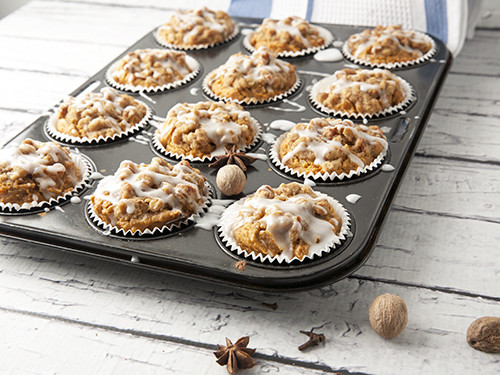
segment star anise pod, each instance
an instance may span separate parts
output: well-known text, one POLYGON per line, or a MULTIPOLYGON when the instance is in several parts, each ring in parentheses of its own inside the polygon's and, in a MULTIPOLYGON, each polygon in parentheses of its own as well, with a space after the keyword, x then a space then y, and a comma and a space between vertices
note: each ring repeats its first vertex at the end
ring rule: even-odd
POLYGON ((238 339, 234 344, 226 337, 226 346, 217 345, 217 351, 213 353, 217 359, 217 363, 222 366, 227 365, 227 370, 230 375, 234 375, 240 369, 247 369, 253 367, 256 363, 251 356, 255 353, 256 349, 251 349, 247 348, 249 341, 249 337, 248 336, 238 339))
POLYGON ((236 152, 237 148, 235 144, 230 150, 226 149, 225 155, 216 156, 216 161, 208 165, 211 167, 218 169, 225 165, 231 164, 235 164, 240 167, 243 171, 247 171, 247 166, 253 163, 253 162, 258 159, 245 154, 244 152, 236 152))

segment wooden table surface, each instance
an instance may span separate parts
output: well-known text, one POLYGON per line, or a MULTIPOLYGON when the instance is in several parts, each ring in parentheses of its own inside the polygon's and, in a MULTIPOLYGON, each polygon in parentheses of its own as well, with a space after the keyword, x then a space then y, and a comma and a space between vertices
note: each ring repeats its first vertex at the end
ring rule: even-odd
MULTIPOLYGON (((464 337, 469 324, 480 316, 500 316, 500 53, 500 4, 489 0, 482 12, 484 16, 473 40, 467 41, 451 70, 372 256, 355 274, 333 285, 305 292, 276 294, 247 291, 156 273, 6 239, 0 239, 0 374, 226 374, 225 368, 217 366, 212 351, 228 337, 233 340, 250 335, 250 347, 257 348, 257 366, 241 374, 320 374, 325 373, 358 374, 499 374, 500 356, 470 349, 464 337), (384 340, 376 335, 368 323, 368 306, 381 293, 396 293, 405 299, 410 313, 406 330, 396 339, 384 340), (314 328, 326 335, 326 343, 306 352, 296 350, 306 339, 299 331, 314 328), (264 306, 262 302, 279 304, 276 311, 264 306)), ((165 21, 172 10, 156 1, 35 0, 0 21, 0 135, 3 144, 156 25, 165 21)))

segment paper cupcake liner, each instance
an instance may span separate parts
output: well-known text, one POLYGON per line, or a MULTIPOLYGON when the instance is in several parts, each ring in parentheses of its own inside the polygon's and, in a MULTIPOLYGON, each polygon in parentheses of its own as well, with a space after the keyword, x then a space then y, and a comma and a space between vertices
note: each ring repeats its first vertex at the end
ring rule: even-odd
MULTIPOLYGON (((416 98, 413 87, 405 80, 400 77, 396 77, 404 94, 405 99, 398 104, 384 109, 375 113, 352 113, 341 111, 337 111, 330 108, 319 102, 315 99, 318 93, 319 85, 324 79, 314 84, 308 96, 311 104, 315 109, 325 114, 332 116, 353 119, 369 119, 392 115, 407 108, 416 98)), ((333 76, 324 78, 327 79, 333 76)))
POLYGON ((283 134, 273 143, 269 149, 269 157, 274 166, 275 166, 280 170, 290 176, 303 179, 309 179, 318 182, 332 182, 341 181, 345 179, 349 179, 355 176, 360 176, 368 173, 378 168, 384 160, 387 154, 387 146, 373 162, 363 167, 359 167, 355 170, 352 170, 347 173, 343 172, 339 174, 335 173, 317 173, 298 171, 287 166, 281 162, 279 154, 279 148, 284 139, 285 139, 288 132, 283 134))
POLYGON ((253 105, 268 104, 276 102, 285 98, 291 95, 298 90, 301 85, 302 81, 298 75, 296 75, 296 80, 293 86, 289 90, 285 92, 268 99, 264 100, 258 100, 255 98, 247 98, 243 100, 238 100, 236 99, 223 97, 216 94, 209 88, 207 83, 209 75, 213 72, 211 72, 203 79, 202 88, 205 94, 211 99, 215 101, 231 102, 236 103, 242 105, 253 105))
POLYGON ((56 129, 57 111, 51 115, 44 125, 44 131, 48 137, 56 141, 66 143, 82 145, 96 145, 116 141, 129 136, 139 131, 147 126, 152 117, 152 111, 150 107, 143 102, 135 99, 146 107, 146 113, 140 122, 129 128, 121 132, 108 137, 100 136, 96 138, 81 137, 77 137, 62 133, 56 129))
POLYGON ((164 47, 177 50, 190 51, 194 51, 212 48, 225 44, 234 39, 239 33, 239 27, 236 23, 234 28, 233 33, 221 42, 217 43, 206 44, 192 45, 178 45, 169 43, 164 40, 159 34, 159 30, 160 26, 154 30, 153 35, 156 42, 160 45, 164 47))
POLYGON ((111 73, 117 66, 120 62, 120 60, 117 61, 109 67, 105 75, 105 79, 108 84, 112 87, 119 90, 128 92, 137 93, 141 92, 144 93, 156 93, 176 88, 185 85, 199 75, 201 71, 201 66, 199 62, 195 59, 190 56, 186 55, 185 59, 192 72, 187 75, 182 79, 166 84, 158 86, 152 86, 146 87, 139 85, 138 86, 130 84, 121 84, 115 81, 112 77, 111 73))
POLYGON ((231 251, 247 259, 263 263, 265 262, 282 264, 283 263, 288 264, 292 262, 303 262, 307 260, 311 260, 315 257, 321 257, 331 252, 341 244, 349 235, 350 221, 349 215, 341 203, 333 198, 323 193, 315 191, 317 195, 328 200, 340 217, 342 224, 340 231, 338 235, 332 234, 332 237, 324 248, 315 249, 308 254, 301 260, 295 256, 291 258, 282 253, 274 256, 262 254, 263 253, 248 252, 240 247, 230 233, 232 232, 231 225, 238 221, 237 216, 241 205, 248 197, 243 198, 230 205, 223 213, 219 220, 217 231, 222 243, 231 251))
POLYGON ((181 216, 177 219, 166 224, 162 227, 156 227, 152 229, 147 228, 143 231, 137 230, 135 231, 122 229, 105 222, 94 212, 92 203, 88 200, 85 210, 86 216, 88 223, 103 235, 113 235, 130 239, 137 238, 139 239, 144 237, 164 235, 176 232, 181 229, 186 227, 196 222, 208 208, 211 204, 214 193, 214 188, 207 182, 205 182, 208 190, 208 194, 204 199, 203 203, 198 206, 195 212, 188 217, 181 216))
POLYGON ((346 59, 356 64, 374 68, 396 69, 400 68, 409 67, 420 64, 431 59, 435 55, 437 51, 437 47, 434 39, 426 34, 419 32, 414 32, 417 34, 427 42, 431 44, 431 48, 428 52, 416 59, 401 62, 385 63, 374 63, 367 60, 360 59, 352 55, 348 47, 348 41, 345 41, 342 48, 342 52, 346 59))
POLYGON ((73 189, 60 196, 46 200, 37 202, 25 203, 21 205, 17 203, 6 203, 0 202, 0 214, 15 214, 36 213, 44 209, 56 206, 70 199, 74 195, 81 193, 87 186, 90 182, 90 174, 95 171, 95 167, 92 162, 92 161, 82 154, 71 152, 71 157, 78 169, 80 169, 83 178, 77 183, 73 189))
MULTIPOLYGON (((314 26, 317 28, 320 35, 324 40, 323 44, 317 47, 313 47, 298 51, 284 51, 280 52, 275 56, 280 57, 299 57, 315 53, 327 47, 331 44, 334 39, 333 35, 326 29, 318 26, 314 26)), ((254 33, 252 32, 246 36, 243 40, 243 46, 250 52, 252 53, 257 50, 251 45, 250 40, 254 33)))
MULTIPOLYGON (((151 143, 152 146, 155 152, 156 151, 162 156, 179 161, 185 159, 191 162, 211 163, 216 160, 216 156, 224 155, 220 154, 214 155, 201 157, 195 157, 191 155, 185 155, 171 152, 165 149, 165 148, 161 143, 159 137, 159 129, 157 129, 154 134, 151 143)), ((254 137, 252 141, 249 145, 244 146, 237 149, 237 152, 247 152, 256 146, 256 144, 260 141, 262 132, 262 128, 259 122, 255 118, 251 117, 251 125, 254 129, 254 137)))

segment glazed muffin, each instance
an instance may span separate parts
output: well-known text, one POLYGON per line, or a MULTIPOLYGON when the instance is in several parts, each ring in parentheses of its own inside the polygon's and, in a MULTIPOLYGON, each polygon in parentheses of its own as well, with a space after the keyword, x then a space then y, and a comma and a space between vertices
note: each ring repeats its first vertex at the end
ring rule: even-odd
POLYGON ((386 27, 378 26, 374 29, 368 29, 358 34, 351 35, 348 39, 346 47, 348 52, 355 58, 373 64, 386 64, 413 61, 423 56, 430 51, 433 45, 431 39, 424 34, 411 30, 403 30, 400 25, 395 25, 386 27))
POLYGON ((349 114, 376 114, 386 109, 396 106, 408 98, 402 86, 402 81, 399 77, 387 70, 377 69, 372 70, 352 69, 344 69, 335 72, 332 76, 327 77, 316 83, 311 90, 311 95, 312 99, 328 110, 341 112, 349 114))
POLYGON ((80 98, 68 97, 56 111, 49 121, 50 128, 58 133, 72 137, 91 140, 101 138, 106 138, 121 134, 133 128, 145 118, 147 111, 146 106, 132 97, 126 94, 119 94, 111 88, 102 88, 99 93, 91 92, 80 98))
POLYGON ((357 125, 349 120, 322 118, 316 118, 307 123, 299 123, 285 135, 278 149, 280 163, 298 173, 307 175, 326 174, 334 175, 348 174, 352 171, 361 171, 374 162, 377 158, 385 153, 388 145, 386 138, 378 126, 357 125))
POLYGON ((211 94, 225 101, 235 101, 248 104, 267 101, 287 92, 293 88, 297 80, 297 76, 295 72, 295 66, 284 61, 277 59, 272 52, 262 46, 250 56, 240 53, 231 56, 223 65, 209 73, 204 82, 204 86, 208 89, 211 94))
POLYGON ((173 166, 160 158, 154 157, 149 164, 137 164, 127 160, 122 162, 114 175, 106 177, 100 181, 94 193, 90 198, 93 213, 103 222, 112 227, 132 232, 159 229, 176 220, 187 218, 196 212, 208 197, 208 190, 205 184, 206 179, 201 174, 199 170, 191 167, 187 161, 183 161, 173 166))
POLYGON ((178 51, 162 49, 139 49, 128 53, 109 69, 107 76, 108 81, 112 84, 141 89, 148 88, 159 88, 179 82, 185 79, 198 68, 196 62, 182 51, 178 51))
POLYGON ((295 258, 302 260, 306 257, 326 249, 337 240, 341 230, 346 224, 341 217, 345 217, 336 201, 321 193, 315 192, 308 186, 296 183, 282 184, 277 188, 273 188, 267 185, 262 186, 253 194, 237 202, 228 208, 229 212, 229 218, 223 216, 222 230, 243 250, 249 253, 268 255, 272 258, 278 256, 290 261, 295 258))
POLYGON ((168 112, 165 122, 161 124, 157 131, 158 140, 167 152, 183 156, 202 158, 225 154, 225 150, 234 146, 238 149, 242 149, 251 144, 254 140, 258 130, 256 123, 252 118, 249 113, 236 103, 210 102, 206 101, 192 104, 185 103, 176 105, 168 112))
POLYGON ((189 49, 195 47, 207 47, 213 45, 222 43, 232 36, 235 31, 236 25, 225 11, 213 11, 204 7, 196 10, 177 11, 173 14, 167 23, 159 27, 156 34, 157 40, 163 45, 167 45, 185 49, 189 49))
POLYGON ((11 146, 0 150, 0 203, 5 204, 12 204, 27 207, 61 197, 75 189, 78 184, 82 182, 82 173, 68 149, 53 142, 42 142, 27 138, 18 146, 11 146))
POLYGON ((327 44, 327 39, 331 40, 330 36, 322 35, 320 28, 312 25, 307 21, 299 17, 294 16, 279 20, 265 19, 261 25, 253 33, 249 35, 248 43, 255 49, 262 47, 266 47, 276 55, 281 56, 285 52, 293 53, 295 52, 306 51, 313 48, 323 47, 327 44))

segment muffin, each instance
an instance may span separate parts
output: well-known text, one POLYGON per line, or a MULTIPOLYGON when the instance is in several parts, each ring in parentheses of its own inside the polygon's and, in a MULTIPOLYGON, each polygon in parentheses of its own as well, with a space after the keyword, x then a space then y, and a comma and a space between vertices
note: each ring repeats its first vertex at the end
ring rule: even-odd
POLYGON ((100 181, 94 193, 90 198, 92 211, 102 223, 97 223, 117 231, 122 230, 126 233, 129 231, 133 234, 138 231, 141 233, 147 230, 163 229, 163 227, 175 221, 186 219, 198 212, 208 198, 208 190, 205 184, 206 179, 201 174, 199 170, 191 167, 187 161, 183 161, 173 166, 159 157, 154 157, 149 164, 137 164, 127 160, 122 162, 114 175, 108 176, 100 181))
POLYGON ((252 33, 246 38, 245 43, 251 51, 264 46, 278 56, 296 56, 310 52, 314 52, 327 46, 333 38, 329 32, 322 28, 312 25, 307 21, 299 17, 293 16, 280 20, 264 19, 261 25, 252 33))
POLYGON ((386 138, 378 126, 357 125, 348 120, 325 118, 316 118, 307 123, 299 123, 281 137, 276 147, 279 164, 302 176, 327 175, 331 176, 350 175, 361 172, 385 155, 388 145, 386 138))
POLYGON ((376 115, 402 104, 405 100, 409 100, 411 94, 411 90, 406 82, 399 77, 387 70, 378 69, 368 70, 343 69, 335 72, 334 74, 321 80, 314 85, 311 90, 311 97, 313 104, 317 104, 321 110, 328 112, 332 112, 344 114, 367 115, 376 115))
POLYGON ((148 110, 145 105, 126 94, 119 94, 111 88, 103 88, 98 92, 90 92, 80 98, 68 97, 50 118, 48 124, 49 134, 65 141, 87 141, 112 138, 126 133, 138 128, 138 124, 144 124, 147 120, 146 114, 148 110))
POLYGON ((83 182, 81 165, 68 149, 53 142, 42 142, 27 138, 19 146, 10 146, 0 150, 0 203, 4 206, 8 206, 16 208, 30 208, 45 202, 62 197, 73 191, 83 182))
POLYGON ((182 49, 193 49, 204 48, 225 42, 237 33, 237 26, 226 12, 219 10, 216 12, 204 7, 196 10, 177 11, 172 15, 167 23, 159 27, 155 35, 158 42, 163 46, 182 49))
POLYGON ((168 112, 165 122, 160 125, 155 135, 165 152, 182 157, 205 159, 224 154, 226 149, 236 146, 236 149, 243 149, 254 143, 259 130, 257 123, 243 107, 235 103, 213 102, 206 101, 192 104, 185 103, 176 105, 168 112))
POLYGON ((282 184, 277 188, 273 188, 267 185, 263 185, 253 194, 231 205, 221 217, 221 229, 223 237, 227 240, 232 250, 239 249, 254 258, 291 261, 294 259, 303 260, 307 257, 312 258, 314 254, 319 254, 338 244, 346 231, 348 223, 348 218, 342 206, 332 198, 324 194, 314 191, 308 186, 295 183, 282 184))
POLYGON ((209 95, 221 100, 228 101, 234 101, 247 104, 265 102, 287 93, 296 86, 297 78, 294 65, 278 59, 267 48, 261 47, 250 56, 240 53, 231 56, 223 65, 209 73, 204 81, 204 89, 209 95))
POLYGON ((199 64, 192 58, 182 51, 178 51, 162 49, 139 49, 128 53, 117 62, 110 67, 106 76, 108 83, 117 88, 130 91, 156 91, 176 87, 193 78, 199 72, 199 64))
POLYGON ((359 61, 377 66, 385 66, 397 63, 407 63, 416 62, 430 52, 433 48, 434 44, 431 38, 424 34, 413 30, 403 30, 400 25, 386 26, 378 26, 374 29, 369 29, 357 34, 351 35, 346 42, 345 49, 349 56, 359 61))

